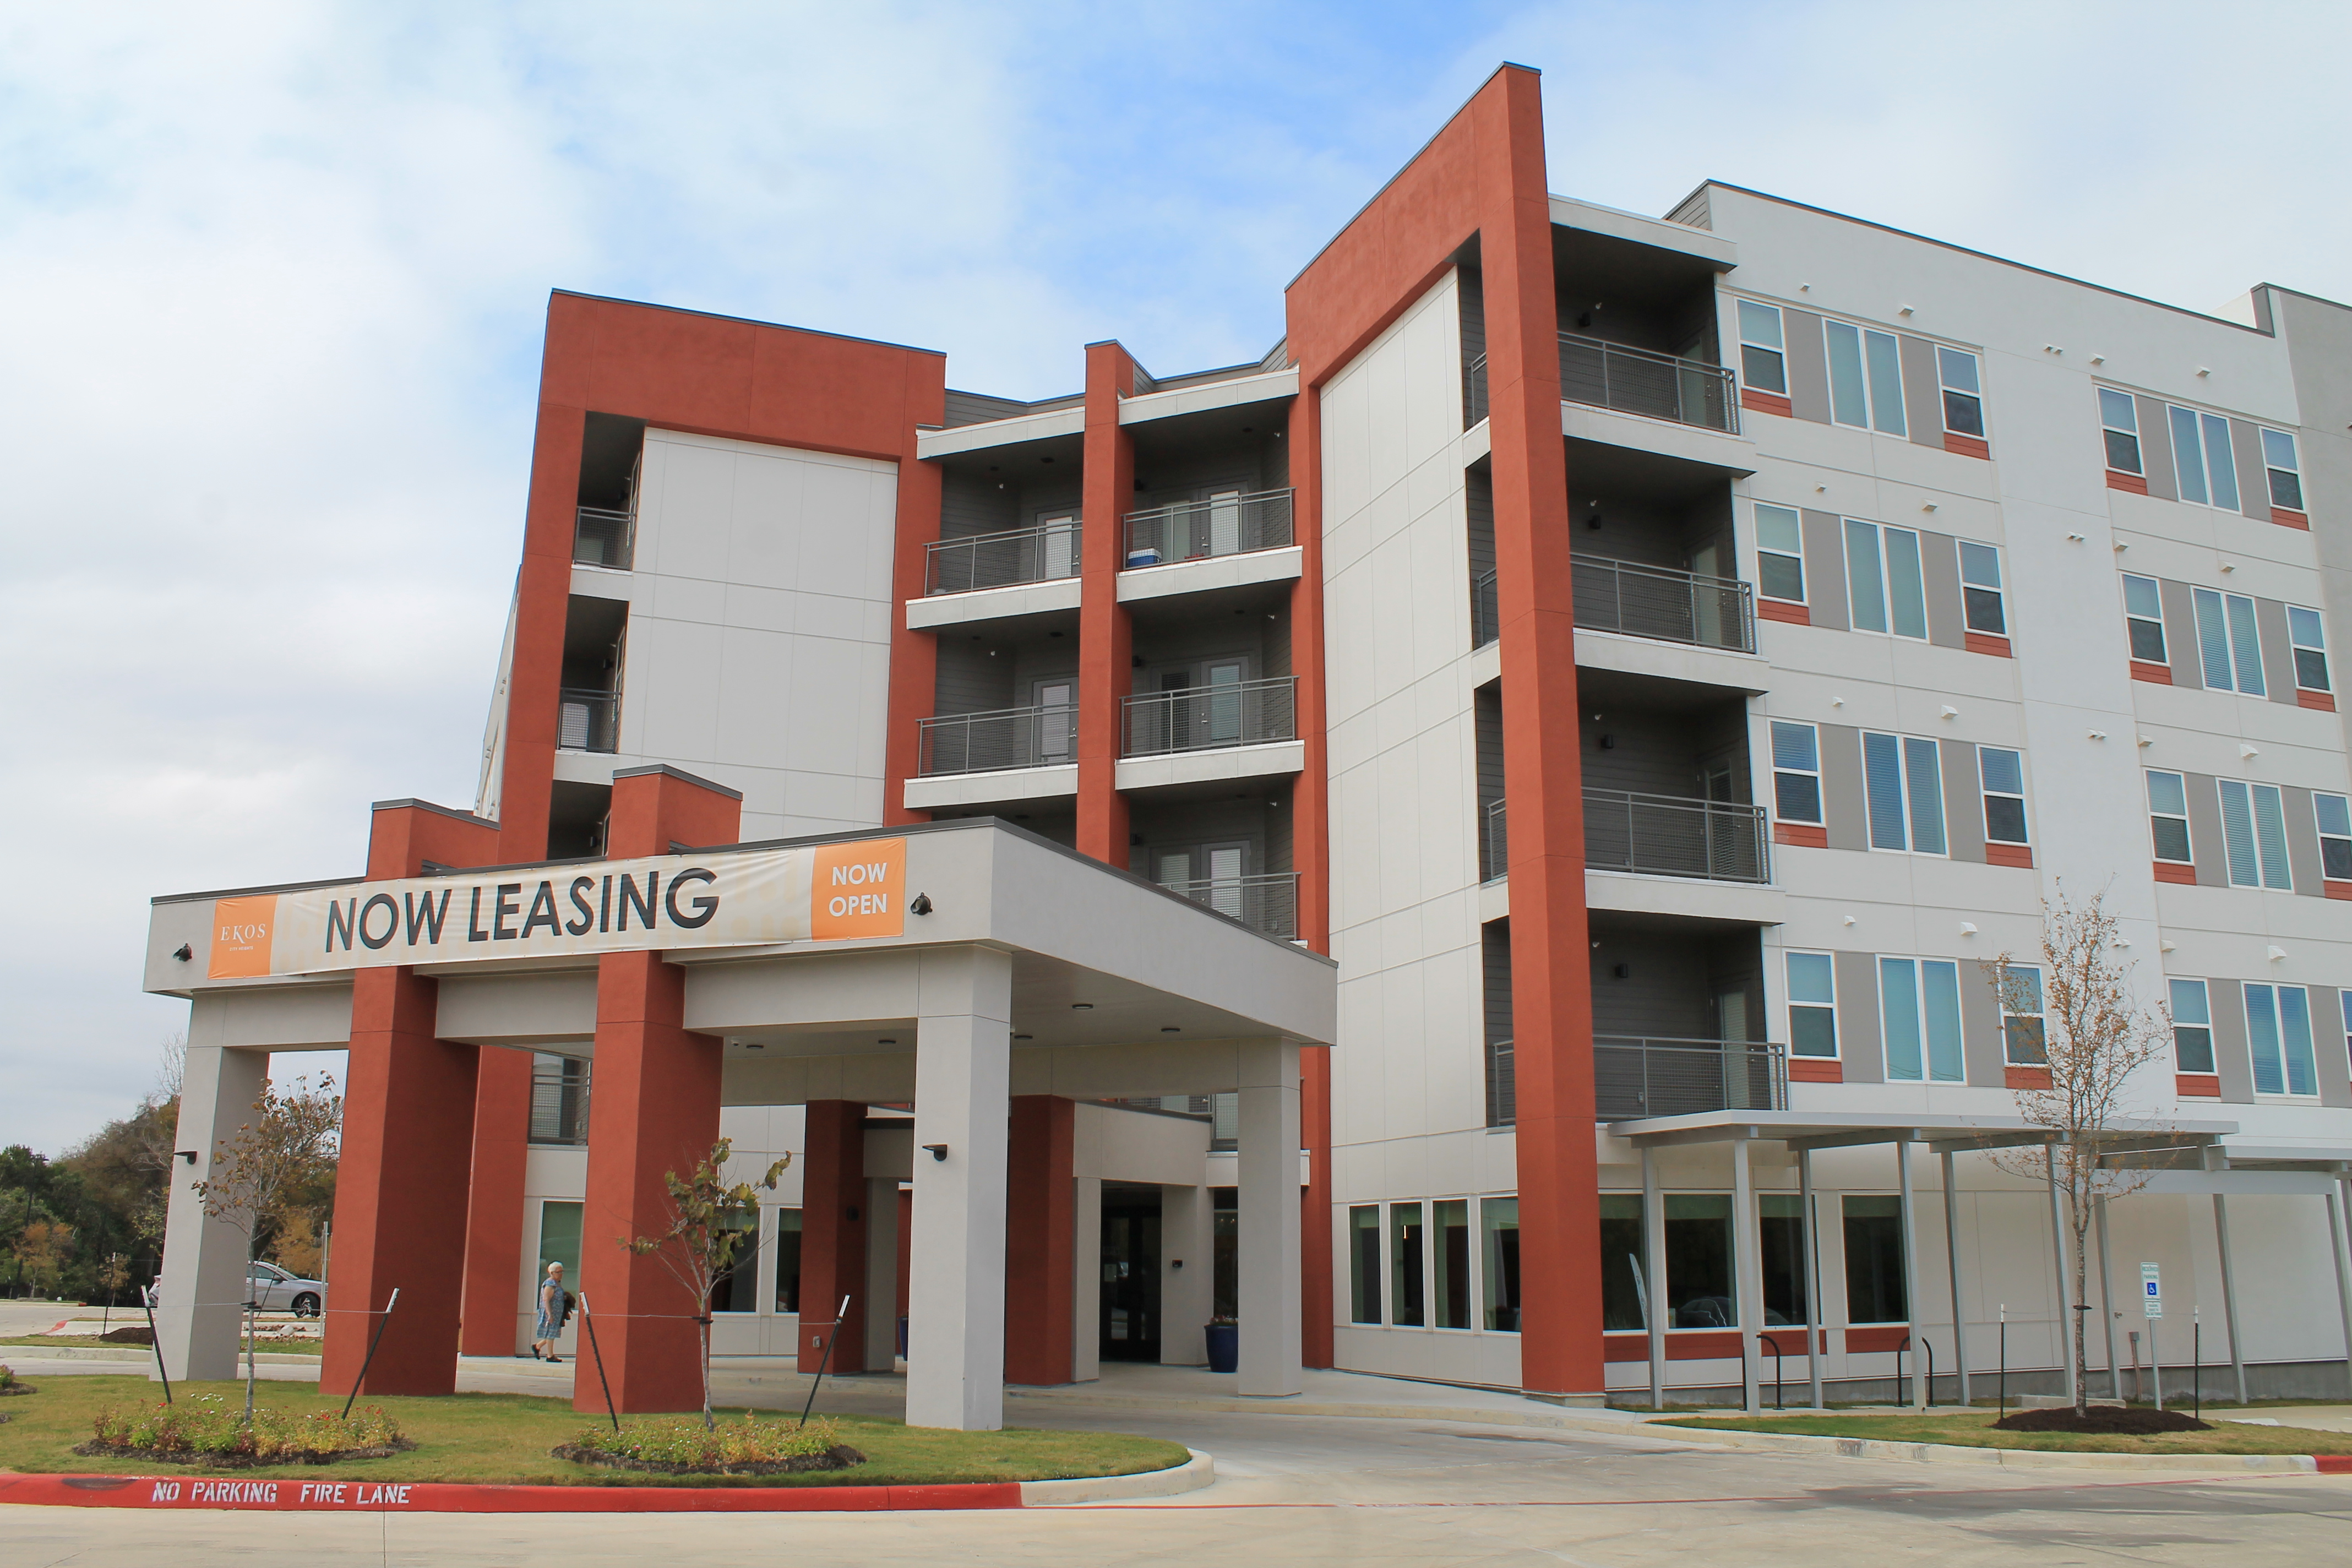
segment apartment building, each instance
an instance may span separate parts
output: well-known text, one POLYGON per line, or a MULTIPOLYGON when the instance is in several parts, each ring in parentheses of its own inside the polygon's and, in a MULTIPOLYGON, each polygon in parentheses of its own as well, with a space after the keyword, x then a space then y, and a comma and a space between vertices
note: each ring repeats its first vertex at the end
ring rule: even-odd
MULTIPOLYGON (((2352 310, 2268 284, 2205 314, 1712 181, 1658 219, 1551 195, 1536 73, 1505 67, 1287 287, 1286 336, 1258 363, 1156 376, 1116 342, 1086 345, 1079 391, 1034 403, 952 389, 936 353, 561 292, 551 300, 525 548, 473 810, 508 863, 606 856, 619 777, 667 766, 738 792, 745 843, 992 817, 1338 963, 1337 1037, 1297 1050, 1297 1360, 1579 1400, 1957 1393, 1998 1363, 2058 1386, 2065 1225, 2017 1092, 2045 1085, 2042 900, 2103 893, 2141 1002, 2168 1008, 2174 1047, 2135 1082, 2134 1124, 2109 1158, 2139 1184, 2097 1206, 2094 1362, 2179 1367, 2197 1337, 2212 1389, 2340 1394, 2352 1345, 2345 1209, 2352 1186, 2352 773, 2336 692, 2352 581, 2352 310), (2142 1316, 2142 1264, 2156 1266, 2171 1325, 2142 1316)), ((1199 1363, 1204 1321, 1246 1306, 1245 1094, 1174 1067, 1013 1114, 1012 1162, 1044 1147, 1044 1279, 1067 1352, 1006 1351, 1014 1381, 1088 1377, 1103 1358, 1199 1363)), ((747 1165, 824 1142, 824 1196, 788 1173, 756 1257, 711 1302, 723 1353, 810 1353, 802 1258, 825 1227, 824 1296, 856 1274, 855 1365, 887 1370, 926 1173, 905 1103, 814 1110, 731 1095, 721 1121, 747 1165), (837 1244, 845 1179, 870 1217, 852 1263, 837 1244)), ((549 1260, 578 1264, 595 1098, 593 1043, 550 1026, 521 1048, 485 1052, 473 1132, 464 1343, 494 1354, 528 1337, 530 1283, 549 1260)), ((793 1047, 779 1037, 727 1038, 728 1057, 793 1047)))

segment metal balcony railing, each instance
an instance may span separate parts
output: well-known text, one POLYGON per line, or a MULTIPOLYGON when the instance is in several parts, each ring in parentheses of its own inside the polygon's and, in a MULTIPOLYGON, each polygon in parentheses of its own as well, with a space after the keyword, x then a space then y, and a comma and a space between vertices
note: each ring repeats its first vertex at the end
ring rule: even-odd
POLYGON ((1756 648, 1751 585, 1738 580, 1715 577, 1580 553, 1570 557, 1576 626, 1747 652, 1756 648))
POLYGON ((1471 428, 1488 416, 1488 379, 1486 356, 1480 354, 1464 365, 1463 378, 1464 429, 1471 428))
POLYGON ((1692 1114, 1727 1110, 1787 1110, 1788 1086, 1785 1048, 1782 1045, 1595 1036, 1594 1068, 1597 1120, 1612 1121, 1692 1114))
POLYGON ((1122 705, 1122 756, 1141 756, 1181 751, 1237 746, 1296 739, 1295 678, 1286 678, 1211 685, 1124 698, 1122 705))
POLYGON ((617 752, 617 718, 619 697, 615 692, 565 689, 559 691, 558 749, 608 753, 617 752))
POLYGON ((573 563, 627 571, 632 566, 635 517, 631 511, 582 506, 576 509, 573 563))
POLYGON ((1559 365, 1563 400, 1736 433, 1738 428, 1735 376, 1728 367, 1634 348, 1567 332, 1559 333, 1559 365))
POLYGON ((1509 1039, 1487 1042, 1486 1051, 1486 1125, 1493 1127, 1516 1125, 1515 1064, 1514 1042, 1509 1039))
POLYGON ((923 775, 960 773, 1070 763, 1076 762, 1076 707, 1057 704, 926 718, 919 721, 919 767, 923 775))
POLYGON ((1490 570, 1475 578, 1472 585, 1473 647, 1477 649, 1499 639, 1499 612, 1497 592, 1497 572, 1490 570))
POLYGON ((1497 798, 1485 805, 1481 844, 1483 880, 1492 881, 1507 877, 1508 869, 1507 839, 1507 823, 1505 799, 1497 798))
POLYGON ((1286 547, 1293 542, 1293 489, 1284 489, 1181 503, 1128 514, 1125 567, 1132 568, 1286 547))
POLYGON ((1161 883, 1167 889, 1237 920, 1262 934, 1290 940, 1297 936, 1297 877, 1296 873, 1272 873, 1250 876, 1222 878, 1161 883))
POLYGON ((927 544, 926 595, 932 595, 1069 578, 1078 574, 1081 568, 1082 524, 1075 519, 1039 526, 938 541, 927 544))
POLYGON ((1589 788, 1583 791, 1586 863, 1590 868, 1747 883, 1762 883, 1769 880, 1769 839, 1765 810, 1762 806, 1589 788))
POLYGON ((583 1146, 588 1137, 592 1064, 585 1060, 541 1053, 534 1058, 528 1141, 534 1144, 583 1146))

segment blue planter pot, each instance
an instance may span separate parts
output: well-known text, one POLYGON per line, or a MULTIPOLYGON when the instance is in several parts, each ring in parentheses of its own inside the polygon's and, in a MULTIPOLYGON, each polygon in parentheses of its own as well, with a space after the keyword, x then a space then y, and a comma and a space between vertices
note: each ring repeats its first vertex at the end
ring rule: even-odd
POLYGON ((1205 1331, 1209 1368, 1213 1373, 1232 1373, 1236 1372, 1238 1356, 1238 1325, 1207 1325, 1205 1331))

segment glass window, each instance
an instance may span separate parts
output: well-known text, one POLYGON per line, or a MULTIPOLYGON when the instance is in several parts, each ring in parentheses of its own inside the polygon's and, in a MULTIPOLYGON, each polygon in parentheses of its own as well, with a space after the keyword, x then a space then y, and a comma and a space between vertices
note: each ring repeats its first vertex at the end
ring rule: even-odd
POLYGON ((1350 1322, 1375 1325, 1381 1323, 1381 1288, 1382 1270, 1379 1205, 1353 1205, 1349 1210, 1349 1249, 1350 1289, 1350 1322))
POLYGON ((2168 983, 2178 1071, 2188 1074, 2211 1075, 2216 1069, 2208 988, 2203 981, 2174 979, 2168 983))
POLYGON ((2126 394, 2108 388, 2099 388, 2098 396, 2108 469, 2137 475, 2144 471, 2137 431, 2135 400, 2126 394))
POLYGON ((1813 725, 1774 720, 1771 728, 1776 815, 1783 821, 1816 824, 1822 822, 1817 731, 1813 725))
POLYGON ((1433 1205, 1436 1243, 1434 1251, 1436 1327, 1465 1330, 1473 1326, 1471 1299, 1473 1286, 1470 1255, 1470 1226, 1467 1199, 1438 1200, 1433 1205))
POLYGON ((1888 527, 1882 530, 1885 542, 1889 616, 1894 634, 1923 640, 1928 637, 1920 542, 1916 531, 1888 527))
POLYGON ((1600 1264, 1603 1296, 1604 1331, 1635 1331, 1647 1329, 1648 1288, 1643 1260, 1643 1197, 1637 1194, 1603 1193, 1600 1197, 1600 1264))
POLYGON ((1990 842, 2021 844, 2029 843, 2022 778, 2021 755, 2019 752, 1988 747, 1979 749, 1979 768, 1984 797, 1985 832, 1990 842))
POLYGON ((1484 1241, 1482 1251, 1484 1270, 1486 1326, 1491 1331, 1515 1332, 1520 1331, 1520 1295, 1518 1205, 1517 1196, 1483 1198, 1480 1205, 1484 1241))
POLYGON ((1906 433, 1897 342, 1893 333, 1861 329, 1844 321, 1824 321, 1832 418, 1837 423, 1902 437, 1906 433))
POLYGON ((2344 795, 2315 794, 2314 804, 2320 846, 2323 877, 2331 880, 2352 879, 2352 802, 2344 795))
POLYGON ((2292 890, 2280 787, 2226 779, 2218 782, 2229 879, 2232 886, 2259 887, 2280 890, 2292 890))
POLYGON ((2197 587, 2192 592, 2203 681, 2208 688, 2259 697, 2266 694, 2254 602, 2251 597, 2197 587))
POLYGON ((584 1059, 547 1053, 534 1053, 528 1141, 536 1144, 583 1145, 587 1140, 592 1065, 584 1059))
POLYGON ((2317 1092, 2315 1054, 2308 992, 2302 986, 2248 984, 2243 987, 2255 1089, 2260 1093, 2315 1096, 2317 1092))
POLYGON ((728 1214, 715 1229, 741 1234, 728 1270, 714 1279, 709 1307, 712 1312, 753 1312, 757 1311, 760 1211, 755 1206, 748 1212, 728 1214))
POLYGON ((1785 957, 1790 1018, 1790 1052, 1798 1057, 1833 1058, 1838 1056, 1833 958, 1828 953, 1790 952, 1785 957))
POLYGON ((2163 623, 2160 585, 2155 578, 2126 574, 2123 581, 2131 658, 2158 664, 2168 663, 2163 623))
POLYGON ((1236 1187, 1213 1187, 1212 1191, 1213 1211, 1212 1255, 1213 1271, 1213 1317, 1230 1319, 1237 1314, 1238 1194, 1236 1187))
POLYGON ((1885 577, 1877 527, 1866 522, 1845 520, 1844 528, 1851 622, 1854 629, 1880 632, 1887 631, 1885 577))
POLYGON ((2323 618, 2317 610, 2291 605, 2285 607, 2297 688, 2326 693, 2331 690, 2326 647, 2323 618))
POLYGON ((2000 990, 2002 1007, 2005 1061, 2011 1066, 2046 1067, 2048 1063, 2041 969, 2034 965, 2013 964, 2006 966, 2000 990))
POLYGON ((1985 435, 1978 361, 1975 354, 1939 346, 1936 353, 1942 395, 1945 430, 1980 438, 1985 435))
POLYGON ((2181 500, 2233 511, 2239 509, 2239 496, 2227 420, 2221 416, 2168 405, 2168 415, 2174 445, 2177 472, 2181 500))
POLYGON ((1969 630, 1996 636, 2006 636, 2005 597, 1999 551, 1995 547, 1964 540, 1958 543, 1966 625, 1969 630))
POLYGON ((803 1211, 797 1208, 783 1208, 777 1211, 777 1227, 775 1245, 777 1260, 775 1311, 796 1314, 800 1311, 802 1264, 803 1211))
POLYGON ((1887 1079, 1897 1081, 1962 1082, 1965 1078, 1961 1041, 1958 964, 1951 961, 1882 957, 1878 962, 1887 1079))
POLYGON ((1726 1194, 1672 1194, 1664 1197, 1665 1265, 1669 1329, 1722 1329, 1738 1327, 1733 1292, 1733 1247, 1731 1199, 1726 1194))
POLYGON ((1850 519, 1844 521, 1852 623, 1856 629, 1882 632, 1926 640, 1927 630, 1919 540, 1916 532, 1850 519))
POLYGON ((2155 859, 2185 864, 2193 862, 2184 774, 2151 771, 2147 775, 2155 859))
POLYGON ((1848 1321, 1856 1324, 1902 1323, 1908 1321, 1905 1279, 1900 1198, 1893 1195, 1847 1195, 1842 1198, 1848 1289, 1848 1321))
POLYGON ((2265 429, 2261 432, 2261 441, 2267 472, 2271 506, 2299 511, 2305 510, 2300 482, 2299 465, 2294 437, 2290 433, 2265 429))
POLYGON ((2346 1039, 2347 1058, 2352 1058, 2352 990, 2343 990, 2339 994, 2346 1039))
POLYGON ((1870 841, 1872 848, 1938 855, 1947 853, 1937 742, 1867 731, 1863 737, 1870 841))
POLYGON ((1781 314, 1778 308, 1741 300, 1738 307, 1743 377, 1747 385, 1760 391, 1784 395, 1788 392, 1781 314))
MULTIPOLYGON (((580 1288, 584 1205, 578 1201, 542 1201, 539 1248, 539 1268, 534 1280, 544 1280, 549 1264, 560 1262, 564 1266, 567 1289, 576 1293, 580 1288)), ((534 1310, 538 1295, 534 1285, 533 1297, 534 1310)))
POLYGON ((1418 1202, 1391 1205, 1391 1249, 1392 1321, 1398 1326, 1423 1326, 1425 1320, 1423 1299, 1423 1207, 1418 1202))
POLYGON ((1759 504, 1755 509, 1758 532, 1759 591, 1765 597, 1794 603, 1805 603, 1801 518, 1796 509, 1759 504))
MULTIPOLYGON (((1807 1317, 1807 1271, 1804 1255, 1801 1196, 1791 1194, 1763 1194, 1759 1196, 1759 1248, 1766 1325, 1803 1324, 1807 1317)), ((1802 1348, 1801 1333, 1792 1342, 1783 1339, 1780 1345, 1784 1355, 1802 1348)))

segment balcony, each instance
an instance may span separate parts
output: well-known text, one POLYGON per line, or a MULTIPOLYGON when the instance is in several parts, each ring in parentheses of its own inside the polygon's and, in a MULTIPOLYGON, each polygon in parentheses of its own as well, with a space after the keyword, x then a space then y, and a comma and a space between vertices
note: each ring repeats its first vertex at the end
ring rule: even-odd
POLYGON ((534 1056, 528 1139, 532 1145, 585 1147, 588 1136, 592 1064, 583 1059, 542 1053, 534 1056))
POLYGON ((1570 556, 1575 624, 1580 627, 1747 653, 1756 650, 1751 585, 1738 580, 1714 577, 1581 553, 1570 556))
POLYGON ((1293 941, 1297 935, 1297 876, 1294 872, 1161 883, 1166 889, 1236 920, 1261 934, 1293 941))
POLYGON ((929 596, 1072 578, 1080 573, 1083 525, 1074 520, 1036 527, 936 541, 928 544, 925 594, 929 596))
MULTIPOLYGON (((1588 869, 1749 884, 1769 882, 1768 813, 1762 806, 1589 788, 1583 790, 1585 853, 1588 869)), ((1507 802, 1499 798, 1485 806, 1481 847, 1483 880, 1491 881, 1508 876, 1507 802)))
POLYGON ((583 506, 576 508, 573 563, 626 571, 632 568, 635 517, 632 511, 583 506))
POLYGON ((1778 1110, 1788 1109, 1788 1082, 1785 1047, 1778 1044, 1748 1044, 1696 1039, 1647 1038, 1595 1036, 1593 1045, 1597 1121, 1622 1121, 1695 1114, 1729 1110, 1778 1110))
POLYGON ((1138 757, 1296 740, 1296 678, 1283 678, 1202 686, 1122 699, 1122 757, 1138 757))
POLYGON ((1563 400, 1643 416, 1664 419, 1731 434, 1738 433, 1738 401, 1734 374, 1727 367, 1563 332, 1559 334, 1559 368, 1563 400))
POLYGON ((557 743, 559 750, 607 753, 617 752, 617 717, 619 698, 616 693, 586 689, 563 689, 559 691, 559 720, 557 743))
POLYGON ((1284 489, 1181 503, 1128 514, 1125 567, 1131 569, 1287 547, 1293 542, 1293 489, 1284 489))
POLYGON ((1497 798, 1485 806, 1482 837, 1483 880, 1493 881, 1507 877, 1508 872, 1507 810, 1505 800, 1497 798))
POLYGON ((1076 706, 1057 704, 926 718, 919 721, 919 773, 924 776, 959 774, 1069 764, 1076 763, 1076 706))
POLYGON ((1477 575, 1473 584, 1472 597, 1474 650, 1496 642, 1499 639, 1499 611, 1497 591, 1497 574, 1493 570, 1477 575))

